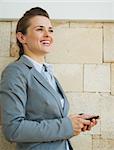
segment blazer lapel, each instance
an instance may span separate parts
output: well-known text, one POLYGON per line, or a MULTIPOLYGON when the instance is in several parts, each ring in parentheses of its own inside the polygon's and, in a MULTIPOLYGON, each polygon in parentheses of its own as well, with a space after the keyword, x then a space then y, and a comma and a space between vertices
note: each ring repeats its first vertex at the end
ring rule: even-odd
POLYGON ((60 102, 60 98, 58 94, 52 87, 46 79, 35 69, 33 65, 26 57, 22 56, 19 61, 23 62, 24 64, 30 68, 31 73, 37 81, 49 91, 55 98, 60 110, 62 116, 64 116, 62 107, 60 102))
POLYGON ((64 99, 64 106, 63 110, 64 116, 66 116, 68 112, 69 106, 69 105, 66 95, 65 97, 65 93, 62 88, 59 82, 56 78, 55 76, 55 80, 58 87, 64 99))
POLYGON ((62 115, 63 117, 63 112, 62 107, 60 102, 60 98, 56 91, 55 91, 46 79, 38 72, 36 72, 38 71, 34 68, 31 69, 33 75, 38 82, 41 82, 39 83, 43 85, 41 86, 43 86, 54 96, 59 107, 62 115))

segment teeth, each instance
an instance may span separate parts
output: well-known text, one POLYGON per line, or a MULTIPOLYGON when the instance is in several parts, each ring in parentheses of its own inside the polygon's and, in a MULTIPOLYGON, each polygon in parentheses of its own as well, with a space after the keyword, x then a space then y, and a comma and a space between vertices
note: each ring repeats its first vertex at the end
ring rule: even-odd
POLYGON ((50 44, 50 41, 42 41, 42 44, 50 44))

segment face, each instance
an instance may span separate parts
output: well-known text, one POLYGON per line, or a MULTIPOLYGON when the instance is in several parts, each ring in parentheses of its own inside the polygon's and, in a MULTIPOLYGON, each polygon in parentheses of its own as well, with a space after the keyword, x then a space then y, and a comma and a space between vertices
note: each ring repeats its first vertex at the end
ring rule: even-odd
POLYGON ((30 25, 27 29, 27 31, 26 35, 22 35, 24 36, 23 39, 23 44, 25 52, 26 54, 26 51, 29 51, 36 55, 43 56, 48 53, 50 52, 53 41, 53 29, 50 21, 47 17, 41 16, 36 16, 30 19, 30 25))

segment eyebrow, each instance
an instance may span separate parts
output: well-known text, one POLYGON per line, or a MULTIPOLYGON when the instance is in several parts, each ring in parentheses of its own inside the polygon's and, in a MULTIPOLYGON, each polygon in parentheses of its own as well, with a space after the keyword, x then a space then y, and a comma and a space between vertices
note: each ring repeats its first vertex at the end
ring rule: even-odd
MULTIPOLYGON (((33 28, 41 27, 39 28, 45 28, 45 26, 38 26, 38 25, 33 28)), ((51 29, 54 27, 51 26, 47 28, 51 29)))

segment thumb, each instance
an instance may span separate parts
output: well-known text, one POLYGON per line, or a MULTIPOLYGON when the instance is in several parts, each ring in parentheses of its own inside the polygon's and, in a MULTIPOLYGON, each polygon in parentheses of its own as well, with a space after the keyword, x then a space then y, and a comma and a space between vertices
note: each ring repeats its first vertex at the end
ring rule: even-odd
POLYGON ((82 119, 82 123, 85 125, 90 125, 91 123, 91 121, 89 120, 82 119))

